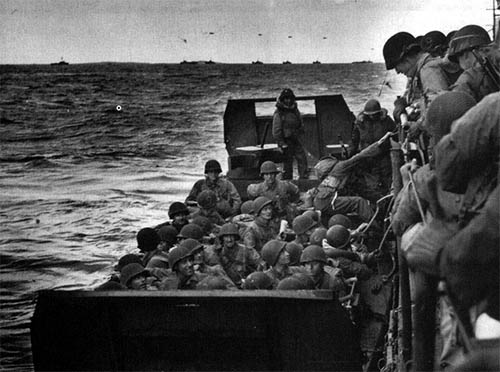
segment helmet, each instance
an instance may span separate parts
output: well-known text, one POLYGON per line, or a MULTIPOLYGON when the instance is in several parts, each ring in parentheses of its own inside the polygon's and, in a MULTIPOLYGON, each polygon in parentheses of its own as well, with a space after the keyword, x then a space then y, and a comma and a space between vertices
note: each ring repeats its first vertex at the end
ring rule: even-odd
POLYGON ((241 213, 244 214, 253 214, 254 212, 254 201, 252 200, 248 200, 241 204, 241 213))
POLYGON ((489 44, 491 40, 489 35, 485 29, 477 25, 467 25, 458 30, 453 37, 450 42, 448 58, 453 62, 458 63, 458 55, 468 50, 471 50, 477 47, 489 44))
POLYGON ((317 245, 310 245, 304 249, 301 256, 300 261, 302 263, 306 263, 314 261, 317 261, 322 262, 326 264, 327 262, 327 257, 325 252, 322 247, 321 247, 317 245))
POLYGON ((280 93, 279 100, 281 101, 285 98, 289 97, 294 99, 296 98, 293 91, 291 89, 287 88, 286 88, 280 93))
POLYGON ((280 254, 285 248, 287 243, 283 241, 275 240, 270 240, 262 247, 261 254, 263 260, 270 266, 274 266, 276 263, 280 254))
POLYGON ((253 272, 247 276, 243 283, 242 288, 247 290, 268 289, 272 289, 273 285, 272 279, 266 274, 262 272, 253 272))
POLYGON ((340 225, 334 225, 328 229, 326 238, 328 244, 335 248, 341 249, 347 246, 350 240, 350 234, 348 230, 344 226, 340 225))
POLYGON ((203 245, 197 240, 190 238, 188 238, 180 243, 179 246, 189 251, 191 255, 196 253, 198 250, 203 249, 203 245))
POLYGON ((260 168, 260 174, 277 173, 279 173, 275 163, 271 161, 267 161, 263 162, 260 168))
POLYGON ((123 268, 120 275, 120 283, 126 287, 130 280, 137 276, 141 274, 148 275, 149 271, 144 268, 141 264, 137 263, 131 263, 123 267, 123 268))
POLYGON ((468 94, 463 92, 445 92, 434 99, 429 106, 425 119, 427 128, 430 128, 434 143, 437 143, 442 137, 450 132, 452 122, 460 117, 476 104, 475 99, 468 94))
POLYGON ((309 210, 305 211, 301 214, 303 215, 311 217, 315 222, 319 222, 319 217, 318 213, 314 210, 309 210))
POLYGON ((199 194, 197 198, 197 202, 200 207, 204 209, 210 209, 215 207, 217 202, 217 197, 214 191, 210 190, 204 190, 199 194))
POLYGON ((296 272, 298 273, 294 273, 291 277, 296 279, 300 281, 303 285, 303 288, 300 289, 315 289, 315 284, 311 276, 303 272, 296 272))
POLYGON ((378 100, 374 99, 371 99, 367 101, 364 107, 363 114, 368 115, 374 115, 379 113, 382 111, 381 106, 378 100))
POLYGON ((415 38, 410 33, 406 32, 399 32, 394 35, 387 40, 383 48, 383 54, 387 70, 393 69, 403 58, 413 52, 416 53, 420 51, 420 47, 417 42, 415 38))
POLYGON ((425 34, 420 42, 420 45, 423 51, 430 53, 434 55, 440 55, 443 51, 447 49, 447 45, 448 45, 446 37, 442 32, 438 31, 431 31, 425 34))
POLYGON ((204 173, 213 172, 221 173, 222 171, 220 163, 216 160, 212 159, 213 160, 208 160, 205 165, 205 169, 204 173))
POLYGON ((185 247, 179 245, 171 250, 169 253, 168 258, 170 268, 174 271, 175 271, 175 266, 178 262, 187 257, 192 256, 192 253, 185 247))
POLYGON ((138 247, 141 251, 149 252, 155 250, 160 242, 160 238, 155 230, 151 228, 143 228, 138 232, 136 236, 138 247))
POLYGON ((206 217, 201 215, 196 217, 192 220, 192 223, 197 225, 202 228, 202 230, 205 235, 209 235, 212 231, 213 229, 213 225, 211 221, 206 217))
POLYGON ((228 283, 222 277, 214 276, 208 276, 202 280, 197 284, 196 289, 199 290, 224 290, 228 289, 227 287, 228 283))
POLYGON ((115 270, 120 271, 120 273, 122 269, 129 264, 133 263, 137 263, 142 265, 142 260, 140 256, 136 254, 126 254, 120 258, 116 266, 115 265, 115 270))
POLYGON ((285 247, 286 251, 289 253, 290 257, 290 266, 295 266, 299 265, 300 261, 300 257, 303 250, 302 246, 296 243, 292 242, 288 242, 285 247))
POLYGON ((309 239, 309 243, 312 245, 322 245, 322 241, 326 238, 327 229, 323 227, 319 227, 314 230, 309 239))
POLYGON ((347 216, 340 214, 336 214, 331 217, 328 222, 328 228, 332 227, 334 225, 341 225, 348 229, 352 229, 352 222, 347 216))
POLYGON ((175 202, 170 205, 168 215, 169 213, 169 218, 172 219, 177 215, 179 214, 183 214, 188 215, 189 213, 189 211, 187 207, 184 203, 179 202, 175 202))
POLYGON ((298 279, 292 276, 290 276, 281 280, 278 284, 276 288, 278 290, 301 290, 306 289, 304 283, 298 279))
POLYGON ((260 196, 254 200, 254 210, 256 215, 259 215, 262 209, 266 206, 272 204, 272 200, 266 197, 262 196, 260 196))
POLYGON ((339 161, 338 159, 332 156, 329 156, 322 158, 314 167, 317 175, 320 180, 323 180, 339 161))
POLYGON ((304 233, 309 230, 313 227, 317 226, 317 223, 310 217, 306 215, 301 215, 296 217, 295 217, 292 224, 292 227, 295 233, 299 235, 304 233))
POLYGON ((232 223, 227 223, 221 226, 218 236, 221 238, 226 235, 233 235, 238 239, 240 239, 240 235, 238 229, 236 225, 232 223))
POLYGON ((188 225, 183 226, 181 230, 177 236, 179 238, 185 238, 185 239, 189 238, 197 240, 199 240, 203 238, 203 231, 200 226, 197 225, 192 223, 186 224, 188 225))
POLYGON ((176 239, 178 232, 176 228, 170 225, 166 225, 161 227, 158 231, 158 235, 159 235, 161 241, 164 242, 171 244, 175 244, 177 239, 176 239))

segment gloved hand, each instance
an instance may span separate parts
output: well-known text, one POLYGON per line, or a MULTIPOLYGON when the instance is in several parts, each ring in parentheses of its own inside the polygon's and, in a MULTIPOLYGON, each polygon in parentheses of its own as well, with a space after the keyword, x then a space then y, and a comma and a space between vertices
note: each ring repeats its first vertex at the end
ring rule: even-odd
POLYGON ((398 123, 400 123, 400 115, 407 112, 405 110, 408 105, 406 98, 402 97, 398 98, 394 101, 394 107, 393 116, 394 120, 398 123))

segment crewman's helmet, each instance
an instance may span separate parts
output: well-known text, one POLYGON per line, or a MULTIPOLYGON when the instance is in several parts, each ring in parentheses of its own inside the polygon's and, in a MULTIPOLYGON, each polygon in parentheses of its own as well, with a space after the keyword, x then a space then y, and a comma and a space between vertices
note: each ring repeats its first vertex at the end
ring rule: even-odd
POLYGON ((378 100, 374 99, 369 99, 366 103, 364 107, 363 114, 370 116, 373 115, 380 114, 382 111, 381 106, 378 100))
POLYGON ((328 229, 326 237, 328 244, 334 248, 343 249, 347 246, 350 241, 351 236, 349 231, 344 226, 338 225, 334 225, 328 229))
POLYGON ((138 232, 136 237, 138 245, 138 247, 141 251, 148 252, 155 250, 160 242, 160 238, 158 234, 154 229, 150 228, 143 228, 138 232))
POLYGON ((170 205, 168 213, 169 214, 169 218, 172 219, 177 215, 179 214, 183 214, 188 215, 189 213, 189 211, 187 207, 184 203, 179 202, 175 202, 170 205))
POLYGON ((450 42, 450 45, 448 53, 448 58, 452 61, 456 63, 458 62, 458 56, 466 51, 489 44, 491 41, 490 37, 488 33, 485 29, 480 26, 476 25, 467 25, 458 30, 455 34, 450 42))
POLYGON ((264 162, 263 162, 260 168, 260 173, 261 175, 265 174, 274 173, 274 174, 279 173, 275 163, 271 161, 266 161, 264 162))
POLYGON ((285 248, 288 253, 289 253, 290 257, 290 266, 297 266, 300 262, 300 257, 302 253, 303 249, 302 246, 296 243, 292 242, 288 242, 285 248))
POLYGON ((273 283, 270 277, 266 274, 262 272, 257 271, 250 274, 247 277, 244 281, 242 288, 246 290, 251 290, 266 289, 264 290, 272 289, 273 283))
POLYGON ((190 223, 184 226, 183 226, 177 237, 186 239, 190 238, 192 239, 199 240, 203 238, 203 231, 200 226, 197 225, 192 223, 190 223))
POLYGON ((399 62, 403 60, 403 58, 413 53, 418 53, 421 49, 413 35, 407 32, 399 32, 389 38, 386 42, 383 48, 383 54, 387 70, 394 69, 399 62))
POLYGON ((289 88, 285 88, 281 93, 279 97, 280 102, 281 101, 286 98, 292 98, 294 101, 296 98, 294 92, 290 89, 289 88))
POLYGON ((176 271, 176 264, 184 258, 192 256, 191 252, 190 251, 187 247, 183 246, 177 246, 170 251, 168 256, 169 266, 170 267, 172 271, 176 271))
POLYGON ((295 233, 299 235, 303 234, 312 228, 318 225, 317 224, 311 217, 310 217, 306 215, 301 215, 296 217, 295 217, 292 223, 292 227, 295 233))
POLYGON ((445 50, 447 49, 448 45, 446 37, 442 32, 435 30, 436 31, 431 31, 424 35, 421 41, 420 40, 420 45, 423 51, 427 52, 433 55, 442 55, 445 50))
POLYGON ((287 244, 286 242, 277 240, 270 240, 262 247, 261 254, 263 260, 270 266, 274 266, 278 259, 280 254, 285 248, 287 244))
POLYGON ((205 165, 205 169, 204 173, 206 174, 209 172, 214 172, 221 173, 222 171, 220 163, 216 160, 213 159, 209 160, 208 160, 205 165))
POLYGON ((232 223, 227 223, 221 226, 218 236, 221 238, 224 236, 231 235, 235 236, 236 240, 240 239, 240 235, 238 229, 236 225, 232 223))
POLYGON ((308 245, 310 246, 306 247, 302 253, 301 257, 300 262, 304 264, 305 263, 317 261, 320 262, 327 263, 327 257, 325 252, 322 247, 321 247, 317 245, 308 245))
POLYGON ((255 214, 258 216, 264 207, 268 205, 272 204, 272 200, 266 197, 262 196, 260 196, 254 200, 254 206, 255 214))
POLYGON ((312 233, 309 239, 309 243, 312 245, 322 245, 322 241, 326 238, 327 229, 323 227, 317 227, 312 233))
POLYGON ((197 198, 197 202, 200 207, 204 209, 208 209, 215 208, 215 207, 217 203, 217 197, 214 191, 210 190, 204 190, 199 194, 197 198))

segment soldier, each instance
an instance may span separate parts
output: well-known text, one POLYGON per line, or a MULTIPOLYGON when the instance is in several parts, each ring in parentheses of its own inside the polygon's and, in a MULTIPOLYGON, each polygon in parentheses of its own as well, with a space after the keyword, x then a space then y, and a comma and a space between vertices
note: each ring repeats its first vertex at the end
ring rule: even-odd
POLYGON ((265 161, 261 166, 260 173, 264 180, 264 181, 258 184, 250 184, 247 189, 248 196, 253 199, 260 196, 264 196, 273 201, 273 203, 277 217, 281 219, 285 219, 290 223, 298 213, 295 203, 298 201, 300 196, 298 187, 289 181, 278 180, 277 176, 279 172, 274 162, 270 161, 265 161))
POLYGON ((289 253, 285 250, 287 243, 279 240, 272 240, 267 242, 262 249, 262 258, 269 268, 264 273, 270 277, 273 282, 273 288, 276 288, 279 282, 283 279, 297 272, 302 272, 302 269, 295 267, 290 267, 290 258, 289 253))
POLYGON ((197 202, 200 209, 192 215, 193 219, 199 216, 205 217, 214 225, 218 226, 218 227, 222 226, 225 222, 221 215, 217 211, 217 198, 215 192, 211 190, 203 190, 197 197, 197 202))
POLYGON ((262 196, 255 199, 254 206, 256 217, 255 219, 246 230, 243 235, 243 240, 246 247, 255 249, 259 253, 265 243, 272 239, 276 239, 277 233, 271 224, 273 213, 272 200, 262 196))
POLYGON ((216 210, 224 219, 238 214, 241 203, 241 198, 236 188, 230 181, 219 176, 222 171, 220 164, 217 160, 208 160, 205 165, 205 179, 199 180, 194 184, 185 202, 196 202, 199 194, 205 190, 212 190, 216 196, 216 210))
POLYGON ((202 242, 204 235, 202 228, 198 225, 193 223, 189 223, 181 229, 180 233, 177 235, 178 241, 178 243, 180 243, 184 240, 189 238, 197 240, 197 241, 202 242))
POLYGON ((179 202, 175 202, 170 205, 168 213, 171 222, 162 223, 154 228, 158 231, 161 227, 170 225, 176 228, 177 232, 181 231, 182 227, 189 223, 188 221, 188 217, 190 213, 187 207, 184 203, 179 202))
POLYGON ((153 268, 168 269, 168 263, 167 256, 159 246, 160 242, 160 237, 154 229, 150 228, 143 228, 137 233, 136 237, 139 249, 143 255, 142 264, 146 267, 153 268))
POLYGON ((309 246, 309 241, 310 237, 314 230, 318 225, 313 219, 306 215, 301 215, 296 217, 293 221, 292 228, 296 235, 296 240, 295 238, 294 243, 299 244, 303 247, 309 246))
POLYGON ((315 245, 307 246, 302 253, 300 260, 301 264, 305 267, 308 273, 313 279, 316 289, 327 289, 332 290, 338 293, 345 293, 345 284, 342 277, 342 270, 333 268, 328 272, 324 270, 327 263, 327 257, 322 247, 315 245))
POLYGON ((261 262, 261 258, 259 254, 255 249, 246 247, 236 241, 241 239, 237 226, 231 223, 227 223, 222 226, 219 233, 219 239, 221 242, 221 247, 215 250, 215 251, 222 266, 228 275, 235 284, 240 287, 243 279, 251 273, 255 271, 262 266, 261 262))
POLYGON ((141 265, 137 263, 132 263, 127 265, 122 269, 120 277, 120 284, 128 289, 137 290, 156 290, 158 289, 156 285, 158 284, 156 278, 152 277, 149 272, 141 265))
POLYGON ((241 206, 241 214, 237 215, 233 217, 232 222, 238 227, 241 237, 246 230, 255 219, 254 200, 248 200, 243 202, 241 206))
POLYGON ((297 107, 296 98, 292 90, 287 88, 282 91, 276 103, 277 108, 273 116, 273 135, 285 157, 284 164, 284 170, 283 179, 293 179, 293 158, 297 160, 299 179, 303 179, 307 178, 307 158, 303 147, 298 137, 304 134, 304 129, 301 115, 297 107))
POLYGON ((273 282, 271 278, 263 272, 258 271, 250 274, 245 278, 242 285, 242 289, 247 290, 269 290, 273 289, 273 282))
POLYGON ((180 245, 172 249, 169 254, 169 264, 173 273, 162 280, 160 287, 163 290, 188 289, 196 289, 197 284, 208 275, 200 273, 195 273, 194 268, 194 259, 190 250, 183 241, 180 245))
POLYGON ((489 94, 500 90, 500 51, 498 45, 492 44, 488 32, 481 27, 476 25, 469 25, 459 29, 451 40, 448 58, 452 61, 458 63, 464 71, 457 80, 450 88, 450 90, 464 92, 472 96, 478 102, 484 97, 489 94))

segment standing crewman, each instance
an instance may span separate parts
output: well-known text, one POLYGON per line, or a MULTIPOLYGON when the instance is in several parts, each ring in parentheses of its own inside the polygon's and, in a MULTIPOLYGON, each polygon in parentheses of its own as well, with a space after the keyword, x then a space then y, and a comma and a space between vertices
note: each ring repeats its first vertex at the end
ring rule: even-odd
POLYGON ((273 116, 273 136, 277 143, 285 158, 284 163, 284 168, 283 179, 293 179, 293 159, 296 158, 299 177, 299 179, 307 179, 307 160, 305 151, 298 137, 304 134, 304 129, 302 117, 297 107, 296 98, 292 90, 286 87, 281 93, 276 104, 277 108, 273 116))
POLYGON ((299 200, 300 195, 298 187, 291 182, 277 179, 279 171, 275 163, 271 161, 265 161, 261 166, 260 173, 264 180, 260 183, 256 184, 250 184, 247 188, 247 193, 249 197, 253 199, 260 196, 264 196, 272 200, 277 217, 281 219, 286 219, 290 224, 293 220, 293 219, 298 213, 295 203, 299 200))
POLYGON ((478 102, 484 97, 489 94, 500 90, 500 51, 498 45, 491 42, 489 35, 486 30, 479 26, 475 25, 467 25, 456 32, 452 40, 451 38, 448 58, 452 61, 458 63, 464 71, 457 80, 450 88, 450 90, 464 92, 472 96, 478 102))
POLYGON ((211 190, 216 194, 216 210, 224 219, 238 214, 241 203, 241 198, 235 186, 230 181, 219 176, 222 171, 219 161, 213 159, 206 162, 204 171, 205 175, 205 178, 197 181, 194 185, 186 199, 186 205, 189 202, 197 202, 197 197, 202 191, 211 190))

